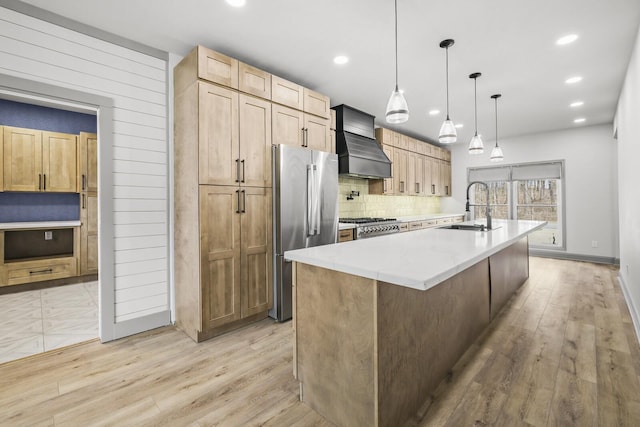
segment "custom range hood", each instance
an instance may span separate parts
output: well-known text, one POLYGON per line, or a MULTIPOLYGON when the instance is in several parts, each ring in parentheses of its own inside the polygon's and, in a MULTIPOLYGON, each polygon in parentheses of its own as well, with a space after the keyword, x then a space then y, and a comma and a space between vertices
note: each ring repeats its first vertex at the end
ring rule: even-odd
POLYGON ((374 116, 368 114, 343 104, 332 108, 336 113, 336 149, 339 159, 339 173, 364 178, 373 178, 378 179, 391 177, 391 162, 385 154, 375 139, 374 126, 374 116))

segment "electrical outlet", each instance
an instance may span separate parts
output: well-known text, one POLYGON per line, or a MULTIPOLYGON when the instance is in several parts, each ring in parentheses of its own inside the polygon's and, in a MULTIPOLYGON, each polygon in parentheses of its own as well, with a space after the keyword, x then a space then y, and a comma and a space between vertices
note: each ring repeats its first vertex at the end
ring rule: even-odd
POLYGON ((592 243, 592 248, 597 248, 598 246, 598 242, 597 240, 593 240, 592 243))
POLYGON ((44 234, 44 239, 47 240, 52 240, 53 236, 52 238, 52 231, 45 231, 44 234))

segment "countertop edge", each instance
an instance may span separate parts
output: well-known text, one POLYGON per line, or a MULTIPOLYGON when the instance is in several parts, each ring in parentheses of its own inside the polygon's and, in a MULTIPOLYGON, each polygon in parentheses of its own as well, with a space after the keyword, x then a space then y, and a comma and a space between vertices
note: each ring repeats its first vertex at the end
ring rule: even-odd
POLYGON ((77 227, 81 226, 81 220, 73 220, 71 221, 46 221, 22 222, 0 223, 0 230, 25 229, 65 228, 68 227, 77 227))

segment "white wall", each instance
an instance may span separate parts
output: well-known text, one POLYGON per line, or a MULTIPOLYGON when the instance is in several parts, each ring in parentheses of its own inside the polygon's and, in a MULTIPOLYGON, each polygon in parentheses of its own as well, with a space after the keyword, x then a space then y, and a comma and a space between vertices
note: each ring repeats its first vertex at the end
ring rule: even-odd
POLYGON ((639 32, 630 62, 625 81, 619 100, 616 119, 618 146, 619 217, 620 231, 620 270, 619 275, 621 284, 636 327, 636 332, 640 337, 640 191, 639 187, 640 175, 640 35, 639 32))
MULTIPOLYGON (((612 125, 599 125, 509 138, 499 141, 505 156, 504 164, 552 160, 565 160, 566 253, 591 257, 618 258, 618 232, 617 219, 618 215, 616 193, 617 145, 613 137, 612 125), (598 243, 598 248, 592 248, 592 243, 595 239, 598 243)), ((467 143, 457 143, 452 148, 452 176, 453 198, 442 198, 441 207, 443 212, 462 211, 466 200, 467 168, 472 167, 494 165, 489 161, 490 149, 495 142, 485 140, 485 154, 478 156, 470 156, 467 151, 467 143)))
POLYGON ((71 30, 0 6, 0 75, 12 76, 66 89, 105 97, 112 101, 112 124, 99 130, 100 158, 100 242, 101 258, 113 260, 113 265, 101 270, 101 296, 102 312, 111 315, 101 317, 101 339, 108 340, 169 323, 168 254, 168 158, 167 125, 167 61, 71 30))

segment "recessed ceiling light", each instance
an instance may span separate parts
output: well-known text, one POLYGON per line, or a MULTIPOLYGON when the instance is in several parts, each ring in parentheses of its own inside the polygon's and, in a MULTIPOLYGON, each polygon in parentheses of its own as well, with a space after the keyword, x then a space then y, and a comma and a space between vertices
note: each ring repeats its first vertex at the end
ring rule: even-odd
POLYGON ((579 101, 575 101, 577 102, 572 102, 570 105, 570 107, 575 108, 575 107, 579 107, 585 104, 583 103, 585 102, 579 101))
POLYGON ((440 114, 440 110, 436 109, 433 109, 428 112, 429 115, 434 116, 440 114))
POLYGON ((569 84, 573 84, 581 81, 582 79, 582 77, 580 76, 573 76, 575 77, 571 77, 566 80, 565 79, 565 83, 569 84))
POLYGON ((241 7, 245 6, 246 2, 246 0, 226 0, 226 2, 230 5, 234 7, 241 7))
POLYGON ((575 34, 570 34, 562 37, 557 40, 556 43, 558 45, 566 45, 571 43, 577 40, 578 36, 575 34))
POLYGON ((574 123, 582 123, 586 121, 586 119, 584 118, 576 118, 574 121, 574 123))
POLYGON ((455 128, 463 128, 464 126, 464 124, 460 123, 456 124, 455 123, 455 128))
POLYGON ((339 55, 334 58, 333 61, 336 64, 341 65, 345 64, 349 62, 349 58, 348 57, 343 55, 339 55))

